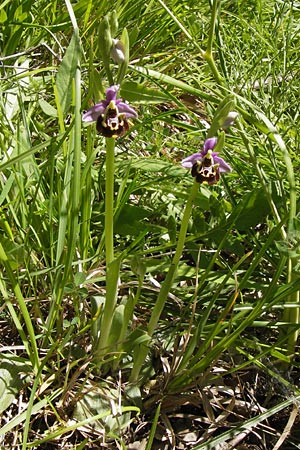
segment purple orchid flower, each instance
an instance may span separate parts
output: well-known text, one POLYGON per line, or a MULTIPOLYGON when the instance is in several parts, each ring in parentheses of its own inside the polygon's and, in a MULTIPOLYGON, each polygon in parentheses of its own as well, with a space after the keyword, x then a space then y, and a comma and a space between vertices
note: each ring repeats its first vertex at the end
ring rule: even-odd
POLYGON ((110 86, 106 91, 106 98, 99 103, 95 105, 83 114, 82 120, 85 122, 97 122, 97 131, 107 137, 117 137, 123 135, 129 128, 129 123, 127 119, 137 117, 137 112, 121 99, 117 99, 117 95, 120 85, 110 86))
POLYGON ((219 181, 220 177, 220 173, 224 173, 229 172, 233 169, 224 161, 224 159, 218 156, 218 152, 212 152, 217 143, 217 138, 213 137, 206 140, 202 151, 198 153, 195 153, 186 158, 182 162, 182 166, 185 168, 190 168, 192 176, 195 177, 197 182, 201 183, 206 182, 209 184, 214 184, 219 181))

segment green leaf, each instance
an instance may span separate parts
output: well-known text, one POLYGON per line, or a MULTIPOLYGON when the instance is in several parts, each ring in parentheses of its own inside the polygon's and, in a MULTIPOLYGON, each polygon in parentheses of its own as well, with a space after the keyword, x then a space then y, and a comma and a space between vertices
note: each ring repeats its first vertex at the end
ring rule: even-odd
POLYGON ((110 58, 110 53, 112 45, 112 39, 109 20, 109 15, 106 15, 102 20, 100 23, 99 28, 99 52, 104 63, 108 63, 108 62, 110 58))
POLYGON ((72 99, 72 94, 73 84, 77 67, 78 59, 78 53, 80 53, 80 43, 78 37, 74 34, 68 47, 66 51, 62 61, 57 73, 56 82, 58 97, 60 103, 60 107, 63 115, 66 115, 70 107, 72 99))
POLYGON ((140 328, 136 328, 128 337, 126 341, 123 346, 123 350, 128 353, 131 353, 133 349, 138 350, 141 345, 147 345, 151 339, 148 333, 140 328))
POLYGON ((133 205, 126 205, 120 212, 115 224, 115 232, 122 235, 132 235, 130 236, 136 235, 145 228, 145 224, 141 221, 151 215, 151 212, 141 207, 133 205))
POLYGON ((139 256, 135 254, 131 259, 131 268, 134 274, 142 281, 144 278, 147 268, 143 261, 139 256))
POLYGON ((158 422, 160 415, 161 406, 162 402, 159 402, 157 406, 154 418, 152 422, 152 424, 149 437, 148 440, 147 445, 145 450, 150 450, 153 448, 152 446, 155 436, 157 430, 158 422))
MULTIPOLYGON (((230 94, 223 99, 216 110, 209 130, 208 129, 207 138, 212 137, 217 135, 219 129, 221 128, 229 113, 235 109, 235 105, 234 96, 230 94)), ((219 149, 214 149, 214 151, 219 151, 219 149)))
POLYGON ((110 28, 112 38, 113 37, 115 37, 118 31, 118 18, 116 10, 114 10, 109 13, 108 17, 110 28))
POLYGON ((113 320, 112 323, 109 337, 108 342, 108 346, 112 345, 116 345, 116 344, 119 340, 123 322, 125 305, 122 304, 117 306, 114 312, 113 320))
POLYGON ((212 95, 207 93, 203 90, 198 89, 174 77, 166 75, 161 72, 143 67, 132 65, 131 68, 138 73, 148 78, 152 78, 156 79, 161 83, 165 83, 179 89, 181 89, 185 92, 191 93, 193 95, 202 99, 208 100, 217 103, 218 99, 212 95))
POLYGON ((6 410, 12 403, 26 380, 19 375, 21 374, 28 373, 32 370, 30 366, 22 362, 6 360, 7 361, 1 361, 0 374, 0 413, 6 410))
POLYGON ((26 253, 25 248, 23 245, 18 244, 12 240, 7 238, 6 236, 2 235, 0 238, 0 243, 2 244, 6 251, 6 255, 12 268, 15 269, 23 265, 26 257, 26 253))
POLYGON ((170 241, 174 244, 176 243, 177 231, 177 223, 174 217, 175 216, 170 215, 167 222, 168 232, 170 239, 170 241))
POLYGON ((165 94, 156 89, 147 87, 145 85, 135 82, 131 81, 127 81, 122 84, 120 91, 120 96, 126 100, 130 102, 137 102, 147 104, 152 104, 163 103, 167 101, 169 102, 170 98, 165 94))
MULTIPOLYGON (((224 131, 223 131, 219 133, 217 143, 215 147, 214 148, 214 152, 221 152, 224 146, 225 140, 225 135, 224 131)), ((217 129, 215 135, 216 137, 217 135, 217 129)))
POLYGON ((243 210, 240 215, 236 221, 236 226, 238 230, 244 231, 249 229, 253 227, 262 222, 265 218, 270 212, 270 207, 263 189, 263 187, 252 192, 248 197, 243 210))
POLYGON ((110 68, 110 53, 112 46, 112 39, 109 20, 109 16, 107 14, 100 23, 99 27, 99 31, 98 48, 100 56, 103 62, 107 77, 110 85, 114 84, 113 83, 113 79, 112 74, 110 68))
POLYGON ((97 342, 99 337, 101 321, 101 315, 104 305, 105 301, 105 297, 103 296, 91 296, 90 298, 92 321, 92 323, 91 332, 95 346, 97 342))
POLYGON ((103 386, 93 386, 95 387, 90 387, 83 392, 81 397, 77 403, 74 412, 73 418, 79 421, 90 419, 90 424, 101 433, 105 429, 107 432, 118 431, 127 427, 133 419, 131 419, 131 412, 124 412, 124 408, 119 403, 119 393, 117 390, 103 386), (101 420, 99 417, 101 414, 101 420))
POLYGON ((7 18, 7 14, 6 14, 5 10, 1 9, 0 14, 0 23, 2 23, 6 22, 7 18))
POLYGON ((43 99, 40 99, 39 102, 39 104, 43 112, 47 115, 51 117, 57 117, 57 111, 53 106, 43 99))
POLYGON ((74 277, 74 282, 75 286, 79 286, 85 282, 86 278, 86 274, 83 272, 77 272, 74 277))

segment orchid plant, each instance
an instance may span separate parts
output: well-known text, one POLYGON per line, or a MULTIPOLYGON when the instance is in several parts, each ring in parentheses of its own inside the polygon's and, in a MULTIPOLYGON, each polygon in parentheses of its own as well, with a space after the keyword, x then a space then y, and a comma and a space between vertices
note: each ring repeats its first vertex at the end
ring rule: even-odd
MULTIPOLYGON (((82 117, 83 122, 90 123, 96 123, 96 128, 99 134, 105 138, 106 146, 105 219, 106 286, 106 297, 103 310, 97 312, 101 317, 95 340, 95 360, 99 367, 103 365, 105 357, 115 343, 111 339, 114 316, 117 310, 117 300, 120 264, 120 258, 115 257, 114 248, 114 164, 115 140, 125 135, 129 130, 131 119, 137 118, 137 112, 125 101, 117 96, 121 85, 114 84, 107 88, 105 98, 86 111, 82 117)), ((206 139, 202 150, 183 159, 182 164, 183 168, 191 169, 191 174, 194 180, 190 195, 186 204, 178 237, 176 250, 170 268, 161 288, 147 328, 147 334, 150 339, 156 328, 172 285, 183 251, 189 222, 195 198, 198 193, 199 183, 204 183, 210 185, 217 183, 220 179, 220 174, 230 172, 231 168, 219 154, 216 148, 221 149, 223 145, 224 133, 223 139, 219 140, 214 136, 206 139)), ((215 115, 210 132, 218 131, 225 123, 227 128, 232 124, 237 114, 231 111, 232 98, 220 106, 215 115), (230 112, 231 116, 227 117, 230 112)), ((105 38, 106 48, 102 55, 109 81, 113 78, 108 59, 114 55, 115 40, 109 38, 110 28, 106 19, 100 28, 105 38)), ((144 344, 134 356, 134 362, 130 377, 131 382, 136 383, 149 350, 144 344)), ((126 64, 123 58, 112 59, 122 65, 126 64)), ((125 50, 122 44, 118 44, 118 52, 125 50)), ((128 49, 120 56, 128 55, 128 49)))
MULTIPOLYGON (((185 168, 191 169, 191 174, 194 178, 194 182, 191 189, 184 211, 178 236, 176 250, 166 277, 162 285, 155 305, 151 315, 147 330, 148 334, 151 338, 157 326, 160 316, 162 312, 169 293, 171 289, 184 248, 186 236, 194 202, 199 190, 199 183, 206 183, 210 185, 218 182, 220 178, 220 173, 226 173, 231 171, 231 167, 226 163, 224 159, 218 156, 218 152, 212 152, 219 140, 215 137, 206 139, 202 151, 193 154, 183 160, 181 165, 185 168)), ((140 349, 135 361, 130 378, 130 382, 135 383, 138 381, 139 375, 148 353, 148 347, 143 344, 140 349)))
MULTIPOLYGON (((114 84, 107 88, 105 99, 103 99, 85 112, 82 117, 83 122, 90 123, 96 122, 96 128, 99 134, 105 138, 106 150, 106 169, 105 192, 105 228, 104 232, 105 236, 106 276, 106 297, 100 323, 100 329, 97 329, 94 337, 95 343, 94 348, 95 358, 99 368, 102 364, 105 356, 105 349, 107 348, 117 301, 117 294, 119 277, 120 261, 114 254, 114 167, 115 139, 119 138, 127 133, 131 124, 130 119, 137 118, 137 113, 129 104, 117 96, 120 88, 120 84, 114 84)), ((111 27, 106 16, 100 25, 100 33, 105 44, 102 50, 102 55, 103 61, 109 80, 113 78, 109 63, 110 56, 119 64, 121 68, 127 67, 128 61, 128 50, 121 41, 117 41, 118 59, 115 58, 115 53, 116 41, 111 38, 111 27)), ((102 307, 100 304, 95 316, 98 316, 102 307)), ((126 42, 126 34, 123 33, 124 39, 126 42)), ((116 24, 116 19, 113 15, 116 24)))

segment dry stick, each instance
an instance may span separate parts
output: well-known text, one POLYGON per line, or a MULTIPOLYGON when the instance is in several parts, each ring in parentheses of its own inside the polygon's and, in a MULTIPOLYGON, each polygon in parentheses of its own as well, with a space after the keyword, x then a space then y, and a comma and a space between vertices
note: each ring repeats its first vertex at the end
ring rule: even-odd
POLYGON ((299 409, 297 404, 295 403, 292 410, 288 421, 280 437, 277 442, 273 448, 273 450, 278 450, 290 434, 295 420, 299 412, 299 409))

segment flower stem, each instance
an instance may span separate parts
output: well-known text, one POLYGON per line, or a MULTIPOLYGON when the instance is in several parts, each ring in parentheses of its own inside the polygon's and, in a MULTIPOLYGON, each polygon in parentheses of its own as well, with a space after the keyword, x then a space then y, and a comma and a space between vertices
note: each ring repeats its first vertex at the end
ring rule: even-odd
MULTIPOLYGON (((166 300, 171 288, 184 247, 188 226, 193 204, 198 191, 199 184, 195 181, 194 182, 188 200, 186 204, 178 237, 176 250, 170 267, 166 277, 162 285, 148 324, 148 334, 151 338, 156 328, 165 304, 166 300)), ((135 383, 137 382, 140 372, 148 353, 149 349, 145 344, 139 350, 137 358, 134 363, 130 378, 130 382, 135 383)))
POLYGON ((114 257, 113 229, 114 209, 114 162, 115 138, 106 138, 106 173, 105 196, 105 242, 106 264, 107 267, 113 261, 114 257))
MULTIPOLYGON (((287 231, 287 237, 289 238, 293 235, 295 228, 295 220, 297 213, 297 196, 295 176, 292 160, 287 148, 285 144, 279 135, 275 134, 276 140, 283 154, 283 158, 286 166, 287 179, 289 183, 289 217, 287 231)), ((300 310, 299 312, 300 294, 298 290, 289 296, 288 301, 296 305, 294 308, 286 308, 283 315, 283 320, 297 326, 290 335, 288 328, 288 334, 287 349, 290 356, 294 354, 299 335, 298 326, 300 322, 300 310)), ((297 268, 299 263, 297 258, 289 258, 287 267, 288 271, 287 278, 287 282, 290 283, 299 277, 297 268)))
POLYGON ((117 297, 118 271, 113 263, 114 261, 114 202, 114 162, 115 140, 114 138, 106 138, 106 171, 105 194, 105 244, 106 266, 106 297, 101 324, 101 328, 100 337, 97 350, 97 357, 100 361, 104 355, 102 353, 107 345, 108 339, 110 333, 115 305, 117 297))

